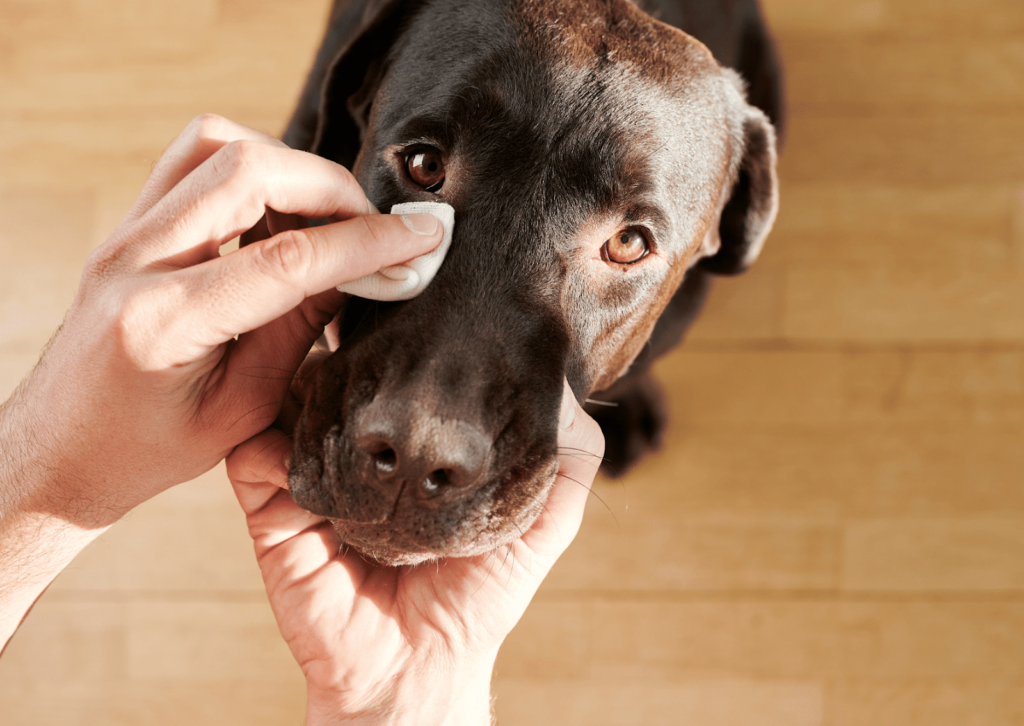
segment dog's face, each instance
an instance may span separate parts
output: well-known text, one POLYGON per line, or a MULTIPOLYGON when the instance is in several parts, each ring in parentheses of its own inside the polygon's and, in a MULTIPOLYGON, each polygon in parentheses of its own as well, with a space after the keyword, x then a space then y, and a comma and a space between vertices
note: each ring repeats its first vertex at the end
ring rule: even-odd
POLYGON ((746 104, 736 76, 720 68, 703 46, 676 30, 653 21, 628 2, 385 2, 357 45, 341 55, 327 88, 317 146, 320 153, 344 162, 358 136, 354 174, 380 209, 413 199, 445 201, 457 210, 453 244, 435 280, 421 296, 401 304, 349 299, 341 317, 341 346, 319 370, 297 430, 290 485, 297 503, 333 519, 344 541, 388 564, 405 564, 439 556, 465 556, 486 552, 521 535, 539 514, 557 468, 556 427, 564 376, 579 397, 610 385, 629 368, 688 269, 703 257, 715 256, 738 268, 755 256, 774 214, 773 139, 765 118, 746 104), (724 210, 745 178, 747 191, 729 228, 724 210))

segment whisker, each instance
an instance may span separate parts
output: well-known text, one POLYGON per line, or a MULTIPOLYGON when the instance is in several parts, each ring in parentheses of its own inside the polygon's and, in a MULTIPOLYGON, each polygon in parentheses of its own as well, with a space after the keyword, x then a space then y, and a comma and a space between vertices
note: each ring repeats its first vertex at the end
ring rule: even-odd
POLYGON ((614 402, 602 401, 588 398, 583 402, 586 404, 590 404, 607 407, 617 408, 620 404, 618 402, 614 402))
POLYGON ((512 556, 512 563, 509 570, 509 575, 505 585, 506 590, 510 584, 511 580, 514 570, 516 559, 514 548, 514 543, 509 545, 509 550, 512 556))
POLYGON ((279 405, 275 400, 261 405, 254 408, 244 414, 228 427, 229 431, 245 419, 261 409, 269 407, 273 407, 279 405))
POLYGON ((268 366, 250 366, 239 370, 238 374, 244 376, 261 380, 288 380, 303 381, 314 375, 315 371, 310 371, 300 374, 298 372, 283 368, 268 366), (251 371, 262 371, 279 372, 287 374, 282 376, 256 375, 251 371))
POLYGON ((492 575, 494 562, 498 561, 497 560, 497 555, 498 549, 497 546, 494 550, 494 556, 493 560, 488 567, 487 573, 482 579, 480 584, 474 592, 473 595, 474 598, 480 591, 484 585, 492 575))
POLYGON ((604 499, 591 488, 587 487, 577 480, 563 474, 559 474, 560 477, 568 480, 588 489, 589 493, 593 496, 606 508, 618 527, 622 528, 614 512, 604 499))
POLYGON ((565 456, 581 460, 589 459, 593 460, 597 460, 597 465, 598 467, 609 460, 604 457, 600 457, 592 452, 581 449, 574 449, 566 447, 559 447, 558 452, 559 456, 565 456))

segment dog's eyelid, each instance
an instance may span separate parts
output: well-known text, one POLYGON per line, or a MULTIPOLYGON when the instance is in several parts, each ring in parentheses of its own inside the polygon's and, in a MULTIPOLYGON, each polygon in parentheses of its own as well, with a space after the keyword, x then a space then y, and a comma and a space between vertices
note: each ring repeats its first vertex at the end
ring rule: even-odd
POLYGON ((624 228, 635 228, 643 231, 650 242, 656 242, 656 238, 669 232, 670 222, 663 210, 658 205, 641 201, 633 204, 624 209, 621 216, 624 228))

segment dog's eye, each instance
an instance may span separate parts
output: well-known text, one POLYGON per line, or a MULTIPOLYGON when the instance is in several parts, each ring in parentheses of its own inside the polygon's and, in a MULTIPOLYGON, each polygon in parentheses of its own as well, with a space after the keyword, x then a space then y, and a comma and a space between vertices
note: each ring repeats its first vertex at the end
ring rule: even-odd
POLYGON ((615 263, 628 265, 636 263, 648 255, 650 250, 646 237, 638 230, 631 229, 619 232, 605 243, 602 249, 604 259, 615 263))
POLYGON ((441 154, 436 151, 416 151, 406 156, 406 170, 411 180, 428 191, 436 193, 443 185, 445 177, 445 167, 441 154))

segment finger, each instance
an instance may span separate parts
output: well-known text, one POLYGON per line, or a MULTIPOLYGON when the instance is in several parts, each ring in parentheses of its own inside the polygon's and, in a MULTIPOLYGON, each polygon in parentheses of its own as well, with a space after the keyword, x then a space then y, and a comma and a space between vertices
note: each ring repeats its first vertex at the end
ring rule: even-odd
POLYGON ((227 473, 244 512, 249 516, 260 510, 280 490, 287 489, 288 469, 286 462, 291 455, 293 447, 291 439, 282 432, 275 429, 268 429, 237 446, 226 459, 227 473))
MULTIPOLYGON (((288 232, 195 267, 176 271, 168 283, 175 293, 161 304, 173 306, 173 315, 164 312, 164 326, 151 343, 159 348, 154 358, 167 365, 184 364, 200 358, 213 347, 269 323, 300 305, 305 299, 339 285, 429 252, 441 242, 442 226, 430 215, 422 216, 433 225, 433 234, 414 234, 399 215, 373 215, 329 225, 288 232)), ((266 355, 287 360, 306 354, 309 344, 274 353, 269 343, 261 347, 266 355)), ((308 334, 319 334, 317 325, 308 334)))
MULTIPOLYGON (((342 304, 344 294, 332 289, 306 299, 297 307, 269 323, 239 337, 227 361, 226 386, 216 392, 225 419, 235 421, 246 431, 257 431, 266 426, 269 419, 276 419, 275 426, 282 429, 294 425, 302 405, 293 401, 288 389, 294 385, 301 392, 312 374, 303 363, 309 360, 308 352, 342 304), (238 411, 248 412, 243 419, 238 419, 238 411)), ((233 434, 237 427, 233 426, 228 431, 233 434)))
POLYGON ((559 426, 559 470, 542 514, 522 539, 538 555, 556 558, 562 554, 575 537, 582 522, 585 505, 604 453, 604 438, 599 426, 579 405, 570 387, 565 383, 559 426))
POLYGON ((324 518, 301 509, 294 502, 285 488, 287 481, 287 468, 286 461, 292 450, 291 440, 280 431, 269 429, 238 446, 227 459, 227 471, 237 498, 245 514, 250 535, 254 541, 257 557, 264 565, 263 559, 282 543, 291 542, 291 552, 282 554, 289 566, 287 574, 299 578, 319 568, 337 553, 339 543, 336 535, 324 518), (295 570, 304 564, 309 569, 305 572, 295 570))
POLYGON ((370 212, 371 208, 361 188, 348 170, 333 162, 314 155, 249 140, 237 140, 224 145, 164 196, 139 221, 133 236, 145 242, 139 245, 138 255, 143 263, 163 260, 197 247, 203 248, 209 258, 214 256, 219 246, 257 224, 268 208, 281 213, 313 218, 347 219, 370 212))
POLYGON ((203 114, 195 118, 170 145, 161 156, 136 202, 125 219, 132 220, 140 218, 190 173, 228 143, 244 139, 273 146, 287 148, 283 142, 263 132, 247 127, 213 114, 203 114))

